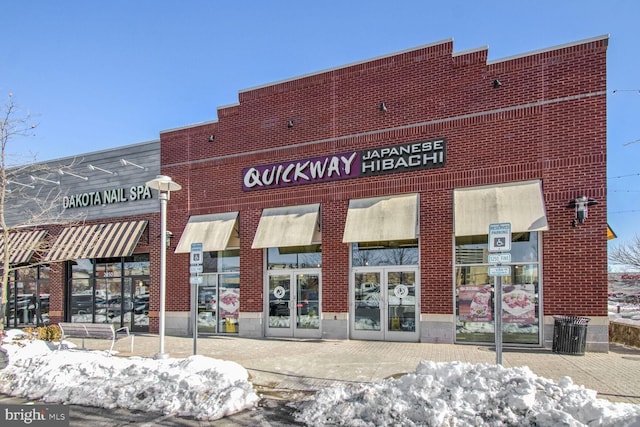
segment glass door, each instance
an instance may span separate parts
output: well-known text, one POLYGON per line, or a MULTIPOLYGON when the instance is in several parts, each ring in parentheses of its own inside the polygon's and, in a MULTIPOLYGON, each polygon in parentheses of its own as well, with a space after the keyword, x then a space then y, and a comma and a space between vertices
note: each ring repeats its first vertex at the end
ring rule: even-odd
POLYGON ((354 338, 375 339, 382 340, 384 336, 383 331, 384 320, 382 314, 382 292, 381 288, 382 270, 375 270, 373 271, 359 271, 354 273, 352 290, 354 305, 352 319, 353 319, 352 330, 352 335, 354 338))
POLYGON ((291 291, 292 273, 279 273, 277 274, 269 275, 268 282, 268 311, 267 336, 284 336, 289 337, 293 336, 292 325, 291 319, 293 315, 293 304, 291 299, 292 295, 291 291))
POLYGON ((351 291, 352 310, 351 321, 351 336, 356 339, 403 341, 418 341, 419 301, 417 297, 420 293, 416 282, 417 268, 392 267, 384 268, 354 268, 351 291))
POLYGON ((393 269, 385 271, 386 279, 386 311, 388 314, 386 328, 386 339, 397 341, 419 341, 417 326, 419 320, 418 297, 419 293, 416 292, 416 270, 401 270, 393 269))
POLYGON ((299 273, 295 275, 295 316, 294 337, 320 337, 320 277, 319 273, 299 273))
POLYGON ((312 270, 295 270, 284 272, 270 272, 268 276, 268 309, 267 314, 268 318, 266 332, 266 336, 308 338, 317 338, 321 337, 320 328, 320 272, 312 270))
POLYGON ((131 310, 132 322, 130 327, 132 331, 144 332, 148 332, 149 328, 149 281, 148 277, 132 277, 126 279, 131 281, 133 298, 131 300, 131 310))

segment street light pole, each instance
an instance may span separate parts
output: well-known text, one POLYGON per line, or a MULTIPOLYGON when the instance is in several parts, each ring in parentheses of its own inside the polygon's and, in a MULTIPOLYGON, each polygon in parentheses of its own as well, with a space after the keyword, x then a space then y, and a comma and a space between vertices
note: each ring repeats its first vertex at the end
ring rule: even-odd
POLYGON ((165 311, 166 289, 166 271, 167 227, 167 203, 170 198, 170 192, 180 190, 181 186, 173 181, 169 176, 159 175, 156 178, 146 183, 148 187, 156 189, 159 193, 161 222, 160 224, 161 230, 160 261, 160 297, 159 320, 159 336, 160 340, 159 353, 154 356, 157 359, 167 359, 169 354, 164 352, 165 325, 165 311))

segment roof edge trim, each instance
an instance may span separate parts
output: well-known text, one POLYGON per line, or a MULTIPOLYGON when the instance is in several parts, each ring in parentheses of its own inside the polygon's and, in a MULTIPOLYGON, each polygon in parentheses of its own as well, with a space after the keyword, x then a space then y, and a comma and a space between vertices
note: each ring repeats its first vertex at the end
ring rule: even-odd
POLYGON ((487 61, 487 65, 495 64, 525 57, 532 56, 551 51, 563 49, 570 47, 602 40, 609 39, 609 34, 602 35, 580 40, 537 50, 527 52, 503 58, 492 60, 487 61))
POLYGON ((214 119, 214 120, 203 122, 195 123, 178 127, 162 130, 158 133, 161 134, 166 133, 193 128, 206 125, 218 123, 218 119, 214 119))

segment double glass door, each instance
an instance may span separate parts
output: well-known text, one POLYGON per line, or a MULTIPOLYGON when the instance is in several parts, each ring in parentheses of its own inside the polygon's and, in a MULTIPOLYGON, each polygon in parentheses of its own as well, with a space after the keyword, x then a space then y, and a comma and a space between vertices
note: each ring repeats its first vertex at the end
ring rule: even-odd
POLYGON ((351 338, 358 339, 400 341, 419 341, 419 336, 418 326, 419 322, 419 301, 420 291, 416 282, 417 268, 396 267, 354 268, 351 284, 351 307, 352 313, 350 317, 351 338))
POLYGON ((292 270, 290 271, 272 271, 268 273, 267 296, 265 303, 269 305, 265 311, 267 315, 266 330, 266 336, 291 337, 308 337, 319 338, 321 334, 320 329, 320 272, 316 270, 292 270))

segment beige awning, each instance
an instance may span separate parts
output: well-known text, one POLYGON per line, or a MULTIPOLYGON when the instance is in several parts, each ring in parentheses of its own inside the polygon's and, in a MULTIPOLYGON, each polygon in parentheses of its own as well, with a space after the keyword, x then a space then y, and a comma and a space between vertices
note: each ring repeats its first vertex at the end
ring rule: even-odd
POLYGON ((9 254, 9 262, 13 265, 28 263, 35 252, 44 250, 43 241, 47 233, 47 230, 34 230, 28 231, 10 232, 9 239, 9 243, 8 247, 4 243, 4 236, 0 236, 0 260, 4 259, 5 250, 8 250, 9 254))
POLYGON ((387 196, 373 198, 350 200, 343 237, 343 242, 348 243, 360 242, 383 241, 416 239, 418 235, 418 194, 409 194, 405 195, 387 196))
POLYGON ((223 251, 230 247, 236 248, 239 247, 239 239, 237 222, 238 212, 229 212, 204 215, 191 216, 183 232, 175 252, 178 253, 190 253, 192 243, 202 243, 202 247, 203 251, 223 251))
POLYGON ((102 258, 128 256, 132 254, 134 249, 147 225, 147 220, 131 221, 69 227, 65 228, 55 241, 47 257, 48 261, 59 261, 86 258, 102 258))
POLYGON ((548 230, 548 226, 545 209, 541 181, 531 181, 510 183, 491 186, 464 188, 454 190, 454 220, 456 236, 483 235, 488 234, 489 224, 506 222, 511 223, 511 232, 542 231, 548 230))
POLYGON ((253 241, 252 248, 288 247, 295 246, 305 246, 314 243, 320 243, 321 239, 320 235, 319 218, 319 204, 303 205, 264 209, 253 241))

